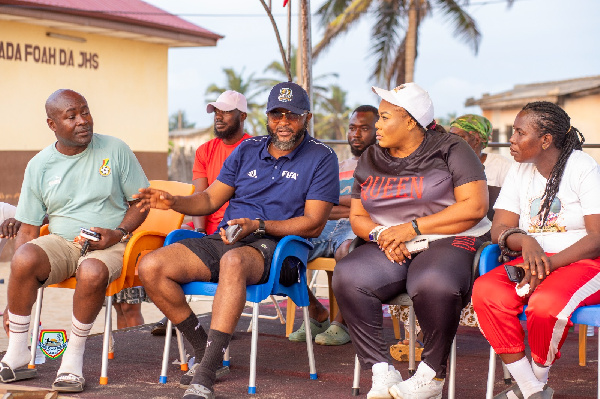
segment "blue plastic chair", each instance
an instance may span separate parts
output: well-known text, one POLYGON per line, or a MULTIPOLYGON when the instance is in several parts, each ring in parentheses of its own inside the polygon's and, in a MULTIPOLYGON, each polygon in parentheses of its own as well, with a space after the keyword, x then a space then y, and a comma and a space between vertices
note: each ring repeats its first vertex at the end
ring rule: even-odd
MULTIPOLYGON (((290 297, 298 307, 302 308, 306 328, 307 348, 309 363, 310 379, 317 379, 311 335, 308 311, 309 300, 307 291, 306 266, 309 250, 314 247, 309 241, 298 236, 291 235, 280 239, 273 256, 268 282, 262 284, 246 286, 246 300, 253 303, 252 324, 252 332, 250 362, 250 372, 248 394, 256 394, 256 366, 258 331, 259 303, 271 295, 284 295, 290 297), (288 257, 298 258, 299 280, 288 288, 280 284, 280 273, 283 262, 288 257)), ((181 285, 185 295, 196 295, 215 296, 218 283, 202 282, 192 282, 181 285)), ((203 237, 202 233, 182 229, 173 231, 166 237, 164 245, 168 245, 186 238, 203 237)), ((171 324, 169 319, 166 331, 165 348, 163 354, 163 365, 159 381, 165 384, 167 380, 166 371, 169 355, 171 324)))
MULTIPOLYGON (((574 324, 580 324, 589 326, 600 327, 600 305, 590 305, 577 308, 573 313, 570 319, 574 324)), ((499 259, 501 252, 498 245, 494 244, 485 248, 481 255, 479 267, 480 275, 482 275, 501 265, 499 259)), ((494 382, 496 362, 494 349, 490 347, 490 355, 487 386, 486 399, 493 399, 493 394, 494 382)), ((600 367, 598 367, 597 399, 600 399, 600 367)), ((525 306, 522 313, 518 316, 520 320, 526 320, 525 310, 525 306)), ((598 346, 598 364, 600 364, 600 343, 598 346)))

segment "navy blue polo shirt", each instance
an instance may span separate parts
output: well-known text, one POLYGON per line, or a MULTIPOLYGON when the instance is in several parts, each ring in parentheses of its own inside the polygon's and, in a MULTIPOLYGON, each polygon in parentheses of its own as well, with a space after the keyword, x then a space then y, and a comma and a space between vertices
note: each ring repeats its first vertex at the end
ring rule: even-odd
POLYGON ((329 147, 305 133, 303 141, 294 151, 275 160, 268 151, 268 146, 271 141, 270 136, 264 136, 249 138, 241 142, 224 163, 217 180, 236 189, 230 201, 219 228, 225 226, 229 220, 240 218, 271 220, 285 220, 304 215, 305 200, 319 200, 339 204, 339 171, 337 157, 334 151, 329 147))

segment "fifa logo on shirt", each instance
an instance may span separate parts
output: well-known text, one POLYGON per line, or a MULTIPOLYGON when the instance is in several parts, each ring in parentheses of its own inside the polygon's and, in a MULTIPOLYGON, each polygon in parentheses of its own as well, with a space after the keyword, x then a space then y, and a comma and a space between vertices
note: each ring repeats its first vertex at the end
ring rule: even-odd
POLYGON ((253 178, 257 178, 257 175, 256 170, 251 170, 253 171, 248 172, 248 176, 253 178))
POLYGON ((99 170, 100 175, 105 177, 110 175, 111 171, 110 167, 108 166, 109 160, 109 158, 105 158, 107 159, 104 159, 102 165, 99 170))
POLYGON ((291 179, 297 180, 298 174, 295 172, 286 171, 282 171, 282 176, 286 178, 291 179))

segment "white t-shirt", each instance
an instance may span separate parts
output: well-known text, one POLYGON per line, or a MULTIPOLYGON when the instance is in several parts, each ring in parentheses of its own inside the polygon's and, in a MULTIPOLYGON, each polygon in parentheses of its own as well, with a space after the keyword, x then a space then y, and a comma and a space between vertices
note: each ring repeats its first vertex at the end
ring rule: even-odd
POLYGON ((545 252, 552 253, 557 253, 572 245, 587 234, 584 221, 584 215, 600 214, 600 166, 592 157, 581 151, 573 151, 568 160, 559 186, 559 190, 551 206, 545 227, 540 229, 541 217, 538 213, 542 204, 541 199, 544 192, 547 180, 539 173, 534 165, 529 163, 516 163, 511 167, 494 208, 506 210, 520 215, 519 227, 526 231, 538 241, 545 252))
POLYGON ((499 154, 491 153, 486 153, 486 159, 483 163, 487 180, 487 185, 491 186, 502 187, 506 176, 510 168, 514 163, 514 161, 499 154))
MULTIPOLYGON (((4 222, 5 220, 9 218, 13 218, 15 216, 16 208, 16 207, 7 203, 1 202, 0 203, 0 224, 4 222)), ((0 255, 5 245, 8 241, 9 240, 5 238, 1 238, 3 239, 0 239, 0 255)))

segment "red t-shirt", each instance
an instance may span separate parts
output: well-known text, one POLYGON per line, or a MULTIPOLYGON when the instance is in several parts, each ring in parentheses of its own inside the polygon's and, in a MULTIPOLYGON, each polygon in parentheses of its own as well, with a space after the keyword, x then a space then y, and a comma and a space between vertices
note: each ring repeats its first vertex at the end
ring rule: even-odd
MULTIPOLYGON (((241 139, 236 143, 231 145, 227 145, 219 138, 213 139, 203 144, 197 149, 193 169, 193 179, 203 178, 207 178, 209 187, 215 181, 225 160, 242 141, 248 138, 253 137, 245 132, 241 139)), ((206 230, 207 234, 211 234, 215 232, 224 215, 228 202, 218 210, 212 214, 206 216, 206 230)))

